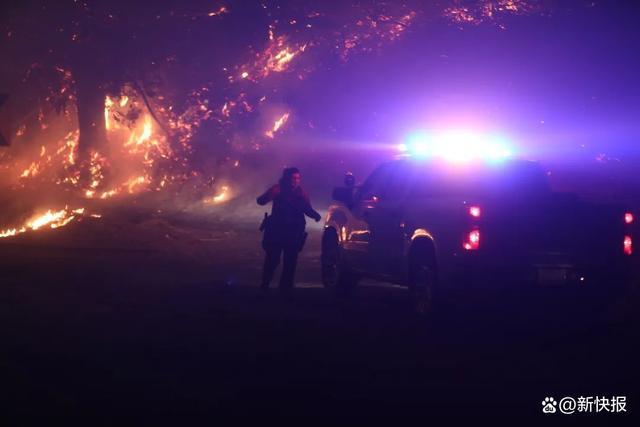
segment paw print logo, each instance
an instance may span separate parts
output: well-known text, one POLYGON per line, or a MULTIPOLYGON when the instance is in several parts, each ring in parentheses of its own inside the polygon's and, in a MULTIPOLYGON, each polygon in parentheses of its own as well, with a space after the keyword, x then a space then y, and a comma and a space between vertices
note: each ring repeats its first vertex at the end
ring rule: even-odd
POLYGON ((547 414, 556 412, 557 401, 552 397, 544 397, 546 398, 542 401, 542 405, 543 407, 542 412, 547 414))

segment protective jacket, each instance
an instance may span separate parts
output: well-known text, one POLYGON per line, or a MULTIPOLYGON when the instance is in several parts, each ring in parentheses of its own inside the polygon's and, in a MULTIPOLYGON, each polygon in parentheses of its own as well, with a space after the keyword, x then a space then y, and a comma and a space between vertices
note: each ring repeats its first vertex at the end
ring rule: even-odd
POLYGON ((265 205, 271 201, 273 202, 271 215, 268 220, 268 227, 277 230, 294 234, 297 233, 303 233, 306 226, 305 215, 316 220, 321 218, 320 214, 313 209, 308 196, 301 187, 297 187, 289 191, 282 191, 278 183, 268 189, 264 194, 257 198, 258 205, 265 205))

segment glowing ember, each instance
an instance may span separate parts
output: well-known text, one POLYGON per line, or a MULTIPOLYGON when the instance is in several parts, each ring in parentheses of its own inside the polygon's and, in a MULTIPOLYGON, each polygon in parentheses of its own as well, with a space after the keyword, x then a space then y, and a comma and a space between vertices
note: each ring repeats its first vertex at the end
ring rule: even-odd
POLYGON ((210 17, 219 16, 223 14, 228 12, 227 8, 225 6, 221 6, 218 10, 208 13, 209 18, 210 17))
POLYGON ((251 76, 257 76, 263 78, 267 77, 270 73, 274 72, 278 73, 286 71, 290 66, 292 61, 296 56, 305 51, 307 44, 295 45, 287 45, 287 37, 283 36, 274 37, 272 30, 270 28, 269 37, 269 42, 267 46, 261 53, 257 54, 257 59, 253 64, 242 66, 244 70, 240 76, 245 79, 251 76), (246 70, 252 70, 251 72, 246 70))
POLYGON ((454 22, 460 24, 472 24, 477 25, 489 20, 495 19, 502 15, 521 15, 535 13, 536 5, 528 0, 485 0, 487 1, 477 2, 468 6, 456 6, 448 8, 444 10, 444 16, 454 22))
POLYGON ((464 7, 457 7, 453 8, 449 8, 445 13, 452 21, 459 23, 473 23, 477 21, 475 17, 470 12, 468 8, 464 7))
POLYGON ((228 186, 221 186, 220 188, 220 192, 214 196, 210 198, 205 199, 203 203, 210 204, 208 203, 218 204, 224 202, 228 200, 230 195, 229 188, 228 186))
POLYGON ((289 113, 285 113, 279 118, 275 121, 273 127, 269 130, 265 132, 265 136, 269 137, 270 138, 274 138, 274 134, 280 130, 282 126, 286 123, 289 117, 289 113))
MULTIPOLYGON (((287 64, 292 60, 297 53, 297 51, 292 51, 290 47, 286 47, 276 54, 273 58, 268 61, 267 65, 267 69, 271 69, 274 71, 279 72, 283 71, 287 68, 287 64)), ((305 46, 302 46, 298 51, 304 51, 305 46)))
POLYGON ((416 12, 412 11, 402 15, 398 15, 394 16, 390 15, 366 16, 357 21, 355 25, 349 28, 344 37, 343 44, 339 52, 341 58, 346 61, 351 54, 358 52, 365 53, 370 52, 382 41, 392 42, 398 39, 409 27, 417 16, 416 12))

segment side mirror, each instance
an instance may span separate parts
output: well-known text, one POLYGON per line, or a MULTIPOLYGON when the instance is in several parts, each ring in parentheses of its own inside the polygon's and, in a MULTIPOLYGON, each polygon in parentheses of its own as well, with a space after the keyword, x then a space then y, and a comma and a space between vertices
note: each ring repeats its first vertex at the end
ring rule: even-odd
POLYGON ((350 208, 353 203, 353 189, 345 187, 337 187, 333 189, 332 197, 333 199, 343 203, 350 208))

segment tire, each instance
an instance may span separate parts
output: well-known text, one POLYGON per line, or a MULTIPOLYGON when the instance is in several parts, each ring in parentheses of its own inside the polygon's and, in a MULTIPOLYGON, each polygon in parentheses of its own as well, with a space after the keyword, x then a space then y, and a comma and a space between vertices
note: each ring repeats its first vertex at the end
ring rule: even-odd
POLYGON ((340 250, 337 233, 334 228, 327 228, 324 233, 322 238, 321 265, 321 276, 324 287, 329 288, 333 288, 337 286, 338 280, 338 269, 340 258, 340 250))
POLYGON ((334 228, 328 228, 324 233, 322 240, 321 271, 322 283, 327 288, 339 291, 348 291, 353 289, 357 285, 358 277, 346 264, 342 255, 342 250, 339 244, 337 232, 334 228))
POLYGON ((440 293, 438 287, 438 271, 433 244, 428 240, 415 242, 411 250, 409 257, 409 272, 408 276, 409 282, 409 300, 412 310, 421 315, 433 315, 439 306, 440 300, 440 293))

